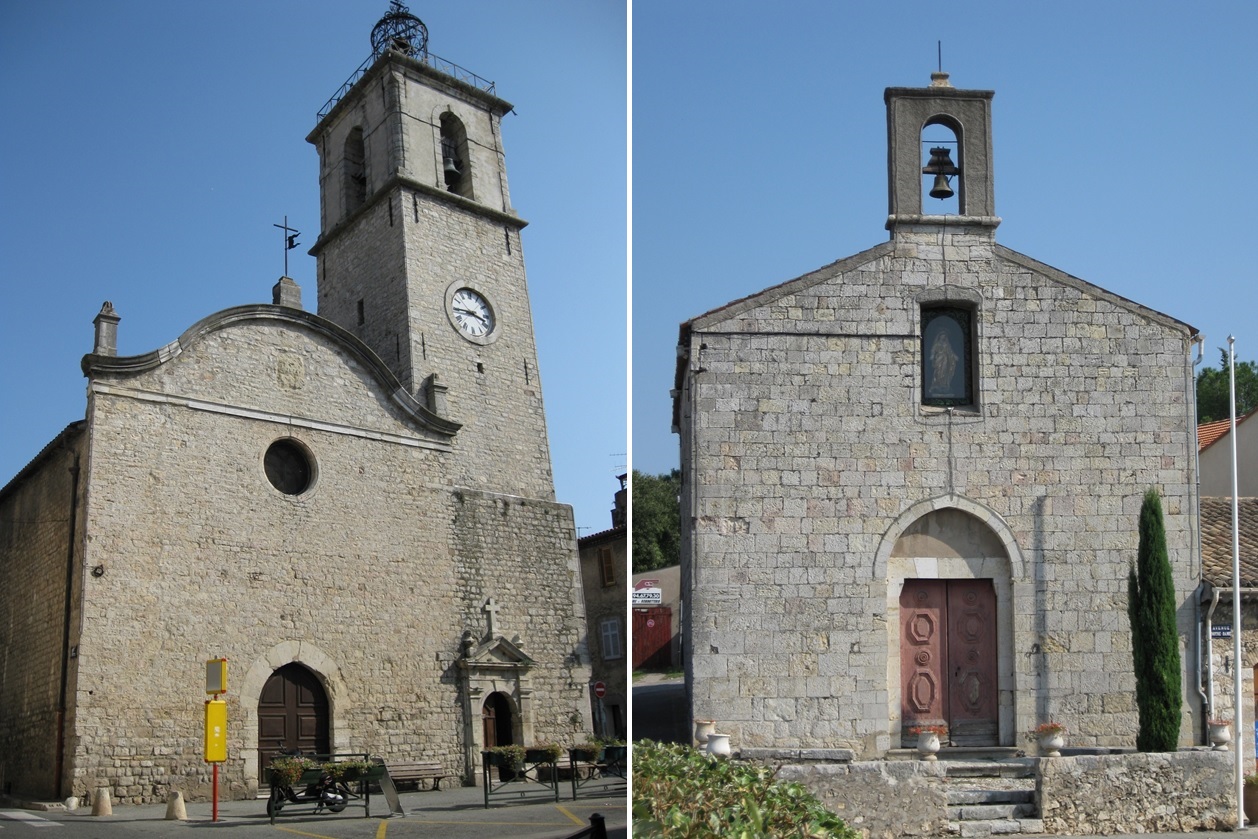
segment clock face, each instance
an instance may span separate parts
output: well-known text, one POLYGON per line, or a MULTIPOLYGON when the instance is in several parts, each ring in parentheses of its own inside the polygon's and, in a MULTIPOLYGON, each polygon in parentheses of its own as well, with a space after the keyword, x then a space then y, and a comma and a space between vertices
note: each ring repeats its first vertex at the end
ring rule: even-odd
POLYGON ((451 317, 456 326, 463 334, 472 338, 485 338, 494 330, 495 322, 493 311, 488 302, 480 293, 468 288, 460 288, 454 293, 450 303, 451 317))

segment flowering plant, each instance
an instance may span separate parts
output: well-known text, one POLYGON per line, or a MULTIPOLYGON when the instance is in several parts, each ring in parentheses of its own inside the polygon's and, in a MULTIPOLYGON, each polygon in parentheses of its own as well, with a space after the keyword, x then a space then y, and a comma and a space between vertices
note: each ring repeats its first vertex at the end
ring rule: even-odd
POLYGON ((909 733, 914 735, 929 734, 934 734, 941 737, 946 735, 948 731, 947 727, 943 725, 929 725, 914 725, 909 728, 909 733))
POLYGON ((1039 724, 1032 733, 1034 737, 1040 738, 1067 734, 1067 727, 1061 723, 1051 721, 1039 724))

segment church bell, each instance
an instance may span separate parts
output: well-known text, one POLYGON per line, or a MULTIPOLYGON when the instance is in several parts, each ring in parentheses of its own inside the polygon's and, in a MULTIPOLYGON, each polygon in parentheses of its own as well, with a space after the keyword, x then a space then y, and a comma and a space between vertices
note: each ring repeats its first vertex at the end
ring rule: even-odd
POLYGON ((443 158, 443 164, 444 178, 447 186, 458 181, 462 175, 457 159, 448 156, 443 158))
POLYGON ((922 174, 932 174, 936 176, 929 194, 932 198, 941 199, 951 198, 954 194, 949 181, 950 176, 958 174, 960 170, 953 164, 950 158, 950 150, 946 147, 935 147, 930 150, 931 154, 929 162, 922 170, 922 174))

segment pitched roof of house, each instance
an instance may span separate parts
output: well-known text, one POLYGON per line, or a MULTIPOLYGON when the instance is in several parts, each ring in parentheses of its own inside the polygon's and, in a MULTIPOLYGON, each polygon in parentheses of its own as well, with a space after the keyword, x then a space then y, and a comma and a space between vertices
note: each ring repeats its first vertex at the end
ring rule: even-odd
MULTIPOLYGON (((1199 451, 1202 451, 1229 433, 1231 424, 1231 418, 1224 419, 1199 425, 1197 430, 1199 451)), ((1238 426, 1247 419, 1257 413, 1258 411, 1251 411, 1250 413, 1237 418, 1238 426)))
MULTIPOLYGON (((1200 519, 1201 528, 1202 574, 1204 580, 1215 587, 1230 588, 1232 583, 1232 499, 1228 497, 1202 497, 1200 519)), ((1258 587, 1258 498, 1242 498, 1238 500, 1241 587, 1258 587)))

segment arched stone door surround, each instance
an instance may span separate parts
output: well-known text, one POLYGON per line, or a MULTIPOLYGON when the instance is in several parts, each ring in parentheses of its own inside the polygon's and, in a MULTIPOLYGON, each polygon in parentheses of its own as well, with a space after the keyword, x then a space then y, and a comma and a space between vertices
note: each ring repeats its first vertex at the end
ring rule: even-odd
POLYGON ((1010 527, 997 513, 969 499, 951 494, 920 502, 905 510, 884 533, 875 557, 874 580, 886 580, 887 626, 887 669, 889 740, 891 748, 900 746, 902 734, 901 714, 902 700, 900 596, 906 580, 991 580, 996 599, 998 711, 998 743, 1007 746, 1016 745, 1017 691, 1014 652, 1014 624, 1017 584, 1026 579, 1024 560, 1010 527))
MULTIPOLYGON (((244 777, 246 784, 256 785, 260 783, 260 768, 258 764, 259 729, 258 718, 258 707, 263 687, 274 671, 293 662, 301 663, 314 674, 326 692, 329 708, 329 739, 332 752, 349 751, 348 730, 344 721, 349 695, 346 684, 334 660, 314 644, 302 641, 287 641, 276 645, 252 663, 240 682, 240 736, 243 741, 244 777)), ((228 686, 232 683, 229 675, 228 686)))

